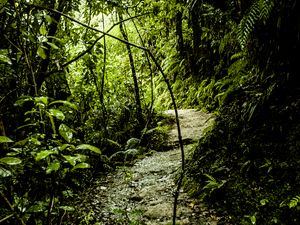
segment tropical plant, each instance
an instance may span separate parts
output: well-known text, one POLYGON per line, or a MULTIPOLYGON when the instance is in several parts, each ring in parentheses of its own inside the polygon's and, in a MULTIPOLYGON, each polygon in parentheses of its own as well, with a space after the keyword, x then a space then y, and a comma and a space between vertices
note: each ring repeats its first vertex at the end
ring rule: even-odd
POLYGON ((46 97, 23 97, 15 103, 19 107, 28 102, 33 102, 34 106, 31 110, 26 112, 25 124, 16 129, 23 132, 24 139, 18 141, 14 141, 4 136, 0 137, 1 143, 9 144, 5 150, 5 156, 0 158, 1 184, 1 195, 2 199, 5 203, 1 209, 3 216, 2 221, 15 219, 24 224, 30 223, 34 221, 39 224, 47 220, 46 224, 52 224, 54 220, 63 220, 66 212, 74 211, 73 207, 62 203, 71 195, 73 188, 80 185, 78 177, 81 181, 89 174, 80 172, 84 169, 90 168, 89 157, 98 157, 101 152, 99 148, 88 144, 80 144, 80 141, 75 139, 73 130, 63 122, 67 115, 77 109, 76 105, 67 101, 51 101, 46 97), (60 107, 65 111, 58 109, 60 104, 64 106, 60 107), (58 217, 54 218, 53 215, 61 215, 58 217))

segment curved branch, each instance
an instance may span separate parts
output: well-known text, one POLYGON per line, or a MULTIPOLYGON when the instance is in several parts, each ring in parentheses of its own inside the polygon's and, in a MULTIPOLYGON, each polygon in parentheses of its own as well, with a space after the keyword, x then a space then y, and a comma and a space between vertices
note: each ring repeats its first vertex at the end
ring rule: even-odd
MULTIPOLYGON (((102 31, 96 28, 90 26, 84 23, 79 21, 80 20, 75 19, 72 17, 54 9, 52 9, 45 7, 33 4, 23 3, 22 4, 32 7, 44 10, 47 10, 51 12, 56 13, 80 25, 96 32, 102 33, 103 35, 107 35, 107 36, 117 40, 123 43, 137 48, 140 49, 147 51, 147 49, 143 47, 127 41, 110 34, 107 32, 102 31)), ((120 22, 116 24, 118 24, 124 21, 120 21, 120 22)), ((148 14, 150 13, 145 13, 148 14)))
MULTIPOLYGON (((94 41, 94 42, 89 48, 84 51, 68 62, 62 65, 61 67, 63 68, 78 60, 80 58, 92 50, 92 49, 96 44, 98 41, 105 37, 105 34, 102 35, 94 41)), ((116 26, 127 21, 140 17, 149 14, 147 13, 148 14, 143 14, 128 18, 113 24, 106 32, 107 33, 109 32, 116 26)))
POLYGON ((181 153, 181 161, 182 159, 181 165, 181 169, 182 169, 179 180, 178 181, 177 188, 174 197, 173 219, 173 225, 177 224, 176 223, 176 217, 177 203, 184 175, 185 169, 185 157, 183 143, 182 139, 181 132, 179 117, 176 103, 174 95, 172 89, 171 85, 167 77, 164 73, 162 68, 159 64, 154 56, 150 51, 151 50, 147 50, 148 53, 151 58, 161 73, 167 86, 168 90, 170 94, 175 113, 176 124, 177 126, 178 136, 181 153))

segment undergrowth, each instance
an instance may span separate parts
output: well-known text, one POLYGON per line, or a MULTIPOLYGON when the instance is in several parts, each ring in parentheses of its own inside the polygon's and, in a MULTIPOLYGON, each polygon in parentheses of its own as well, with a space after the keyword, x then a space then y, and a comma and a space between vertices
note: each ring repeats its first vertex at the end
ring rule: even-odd
MULTIPOLYGON (((230 62, 223 76, 212 76, 202 80, 199 85, 186 88, 194 93, 194 102, 199 101, 198 105, 213 109, 216 115, 215 121, 200 141, 188 162, 184 184, 185 189, 192 195, 200 199, 208 206, 214 208, 222 218, 218 224, 281 224, 286 225, 299 224, 299 208, 300 177, 298 172, 300 168, 299 140, 300 136, 300 92, 297 84, 298 64, 287 50, 293 51, 299 50, 299 38, 297 30, 286 25, 296 20, 296 3, 292 1, 293 5, 285 3, 279 4, 276 9, 272 8, 273 0, 268 7, 263 1, 257 0, 252 3, 238 26, 232 26, 237 33, 236 40, 241 46, 240 50, 231 51, 230 62), (279 24, 274 24, 269 18, 283 20, 284 28, 279 24), (261 12, 256 11, 259 7, 267 11, 261 12), (289 10, 291 17, 285 16, 289 10)), ((180 85, 176 85, 182 90, 180 85)))
POLYGON ((300 95, 299 91, 276 85, 278 82, 273 74, 264 82, 256 82, 250 78, 243 86, 235 88, 224 100, 225 104, 220 108, 219 114, 213 126, 200 141, 194 153, 188 166, 185 187, 192 194, 203 200, 210 206, 216 209, 223 216, 228 216, 224 223, 228 220, 237 224, 298 224, 299 204, 299 193, 300 175, 294 171, 299 171, 300 159, 299 150, 299 135, 300 113, 299 109, 300 103, 299 99, 300 95))

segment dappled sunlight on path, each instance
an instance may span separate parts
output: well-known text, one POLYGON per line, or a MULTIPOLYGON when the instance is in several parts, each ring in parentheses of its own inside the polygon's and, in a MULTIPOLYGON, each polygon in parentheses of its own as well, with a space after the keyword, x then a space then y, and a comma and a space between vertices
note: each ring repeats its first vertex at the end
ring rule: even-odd
MULTIPOLYGON (((95 184, 88 194, 87 199, 82 205, 82 210, 88 219, 92 220, 90 224, 146 224, 148 225, 171 224, 173 209, 173 203, 174 199, 173 194, 176 187, 174 180, 177 171, 181 164, 181 159, 180 150, 176 147, 169 147, 170 151, 155 152, 154 154, 136 162, 132 167, 120 167, 112 174, 107 177, 95 181, 95 184)), ((207 210, 198 202, 195 199, 189 198, 187 194, 181 191, 178 202, 177 213, 177 220, 178 224, 212 225, 216 224, 217 220, 212 213, 207 210)), ((209 123, 210 119, 210 115, 194 110, 179 110, 179 115, 182 131, 183 140, 186 140, 185 151, 187 154, 201 136, 203 130, 209 123)), ((175 124, 170 132, 169 145, 176 146, 177 138, 177 132, 175 124)), ((170 116, 175 114, 171 111, 166 111, 170 116)))

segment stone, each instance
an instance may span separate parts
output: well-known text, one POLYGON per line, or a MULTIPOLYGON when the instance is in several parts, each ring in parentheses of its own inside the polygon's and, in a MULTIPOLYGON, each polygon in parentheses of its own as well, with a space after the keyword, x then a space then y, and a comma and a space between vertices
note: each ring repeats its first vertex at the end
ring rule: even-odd
POLYGON ((125 151, 125 161, 132 161, 138 158, 139 154, 140 154, 138 149, 129 149, 125 151))
POLYGON ((172 203, 164 202, 166 203, 162 203, 155 205, 149 206, 146 208, 144 209, 146 210, 144 214, 144 216, 145 216, 152 219, 156 218, 171 217, 173 212, 173 205, 172 203))
POLYGON ((139 147, 141 140, 137 138, 131 138, 127 141, 125 149, 127 150, 130 149, 134 149, 139 147))

